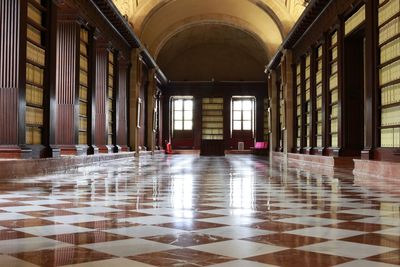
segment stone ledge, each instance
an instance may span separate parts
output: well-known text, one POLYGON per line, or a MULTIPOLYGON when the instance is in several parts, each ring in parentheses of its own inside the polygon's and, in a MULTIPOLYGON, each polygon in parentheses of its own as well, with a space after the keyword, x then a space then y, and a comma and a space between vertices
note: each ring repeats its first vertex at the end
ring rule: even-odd
MULTIPOLYGON (((338 169, 342 172, 351 172, 347 169, 353 169, 354 165, 353 158, 349 157, 338 157, 315 155, 300 154, 292 153, 287 153, 287 166, 294 168, 300 168, 311 172, 325 175, 329 176, 333 176, 338 169)), ((272 160, 279 163, 285 162, 285 156, 283 152, 272 152, 272 160)))
POLYGON ((102 154, 79 156, 64 156, 60 158, 31 159, 22 159, 4 160, 0 160, 0 179, 20 177, 27 176, 31 176, 42 175, 58 171, 62 171, 84 166, 90 164, 126 158, 130 158, 135 156, 135 152, 123 152, 125 153, 107 154, 102 154))
POLYGON ((384 178, 395 179, 400 181, 400 163, 380 161, 366 160, 362 160, 354 159, 355 167, 353 172, 355 176, 367 176, 380 178, 384 178))

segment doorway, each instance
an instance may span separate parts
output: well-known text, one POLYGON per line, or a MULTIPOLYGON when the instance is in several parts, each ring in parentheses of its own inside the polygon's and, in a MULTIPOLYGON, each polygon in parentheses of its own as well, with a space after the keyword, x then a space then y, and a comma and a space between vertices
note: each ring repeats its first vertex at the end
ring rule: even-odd
POLYGON ((364 29, 361 29, 345 37, 344 46, 344 88, 343 93, 344 101, 344 132, 343 153, 349 156, 360 156, 364 145, 364 91, 365 69, 365 33, 364 29))

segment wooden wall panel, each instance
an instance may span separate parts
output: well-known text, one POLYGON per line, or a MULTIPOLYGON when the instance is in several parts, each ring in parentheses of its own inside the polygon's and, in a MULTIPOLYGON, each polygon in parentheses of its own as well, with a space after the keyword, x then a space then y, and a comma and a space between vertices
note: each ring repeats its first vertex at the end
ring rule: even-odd
POLYGON ((138 130, 138 145, 142 147, 145 146, 148 148, 147 139, 147 106, 147 95, 149 82, 148 79, 148 72, 149 72, 147 67, 144 63, 140 62, 141 65, 140 80, 139 96, 142 100, 140 116, 140 127, 138 130))
POLYGON ((268 95, 267 90, 266 82, 202 82, 198 83, 194 82, 172 82, 165 87, 162 92, 163 96, 162 124, 162 140, 166 140, 171 141, 172 129, 171 130, 170 102, 171 96, 194 96, 194 118, 193 122, 194 138, 193 143, 194 149, 200 149, 201 143, 201 130, 202 98, 207 97, 224 97, 224 137, 225 149, 237 149, 237 139, 231 137, 231 114, 230 116, 231 109, 230 104, 233 96, 255 96, 257 105, 255 111, 256 115, 255 122, 255 130, 254 139, 261 141, 263 137, 263 104, 264 98, 268 95))
POLYGON ((75 132, 75 114, 76 82, 78 78, 76 74, 77 62, 77 41, 78 31, 77 24, 73 22, 63 22, 58 24, 57 39, 57 51, 56 58, 57 56, 56 71, 56 97, 57 109, 56 138, 56 144, 69 145, 73 145, 76 143, 75 132))
POLYGON ((18 128, 19 82, 19 62, 20 56, 19 52, 20 46, 20 0, 1 0, 0 3, 0 121, 1 125, 0 132, 0 145, 5 145, 18 144, 18 128))
POLYGON ((127 90, 127 64, 120 64, 119 71, 119 81, 117 105, 117 145, 122 146, 127 146, 127 110, 126 106, 127 90))
POLYGON ((107 62, 108 54, 105 48, 101 47, 98 47, 96 53, 96 69, 95 88, 94 86, 95 94, 95 121, 94 136, 95 134, 94 144, 97 146, 104 146, 107 144, 106 113, 107 82, 107 62))

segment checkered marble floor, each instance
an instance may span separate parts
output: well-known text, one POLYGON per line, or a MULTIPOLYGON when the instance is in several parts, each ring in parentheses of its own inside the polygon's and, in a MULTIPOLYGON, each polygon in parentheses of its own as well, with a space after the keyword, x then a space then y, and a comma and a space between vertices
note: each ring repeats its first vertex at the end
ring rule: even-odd
POLYGON ((244 155, 221 157, 199 157, 192 155, 177 155, 168 157, 121 160, 40 177, 3 180, 0 186, 0 266, 28 267, 39 266, 113 267, 123 266, 203 266, 238 267, 279 266, 314 267, 323 266, 358 267, 387 267, 400 265, 400 189, 388 184, 380 184, 378 189, 361 187, 354 184, 351 175, 343 173, 334 177, 314 175, 298 169, 287 169, 280 166, 271 166, 265 159, 244 155))

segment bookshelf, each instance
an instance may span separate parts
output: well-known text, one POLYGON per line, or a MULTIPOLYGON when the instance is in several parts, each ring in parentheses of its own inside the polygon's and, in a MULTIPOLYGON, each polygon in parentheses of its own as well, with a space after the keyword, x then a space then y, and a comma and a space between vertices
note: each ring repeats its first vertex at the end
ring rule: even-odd
POLYGON ((263 128, 263 132, 264 140, 265 142, 269 142, 270 132, 269 124, 270 126, 269 117, 269 100, 268 98, 264 98, 263 107, 263 117, 264 115, 263 123, 264 127, 263 128))
POLYGON ((114 117, 115 112, 114 108, 115 94, 114 86, 115 72, 114 58, 114 54, 112 51, 108 51, 108 62, 107 95, 107 120, 108 130, 107 134, 108 140, 106 144, 111 145, 115 142, 113 142, 114 138, 114 128, 115 124, 114 117))
POLYGON ((31 145, 35 145, 42 144, 42 134, 44 122, 44 94, 45 88, 44 81, 46 65, 46 44, 45 35, 47 31, 46 26, 46 16, 47 10, 46 1, 34 0, 29 0, 27 3, 27 21, 26 58, 26 99, 25 128, 26 144, 31 145))
POLYGON ((297 128, 296 147, 300 149, 302 145, 301 139, 302 137, 302 99, 301 72, 301 63, 296 64, 296 110, 297 128))
POLYGON ((347 35, 351 33, 359 26, 365 21, 366 16, 365 9, 365 5, 363 5, 350 17, 345 21, 345 35, 347 35))
POLYGON ((85 28, 81 28, 80 33, 80 50, 79 73, 80 71, 79 80, 79 144, 84 145, 88 144, 88 107, 89 103, 88 92, 88 50, 89 45, 88 40, 89 42, 88 32, 85 28))
POLYGON ((379 5, 378 17, 379 33, 380 63, 379 61, 379 81, 381 101, 379 105, 381 117, 379 131, 380 129, 380 146, 388 148, 396 148, 400 147, 400 3, 396 0, 388 0, 384 1, 380 0, 379 5))
POLYGON ((338 86, 338 31, 334 31, 330 37, 329 44, 330 45, 329 50, 329 67, 328 71, 329 77, 329 98, 328 96, 329 102, 329 139, 331 147, 338 147, 338 86))
POLYGON ((312 120, 311 122, 312 116, 312 112, 311 91, 311 57, 309 53, 306 57, 305 62, 305 72, 304 76, 305 92, 304 91, 305 100, 303 108, 304 113, 305 117, 305 137, 306 143, 305 143, 307 147, 311 147, 311 143, 312 135, 311 137, 312 120))
POLYGON ((223 98, 203 98, 202 101, 202 140, 224 140, 223 133, 223 107, 224 103, 223 98))
POLYGON ((323 121, 322 119, 323 115, 322 111, 323 95, 322 87, 323 89, 323 67, 323 50, 322 45, 321 45, 316 48, 316 53, 317 57, 315 63, 316 68, 315 75, 315 96, 316 101, 315 110, 315 116, 316 118, 315 123, 316 133, 315 138, 317 147, 322 147, 323 145, 323 135, 322 131, 323 127, 323 121))

